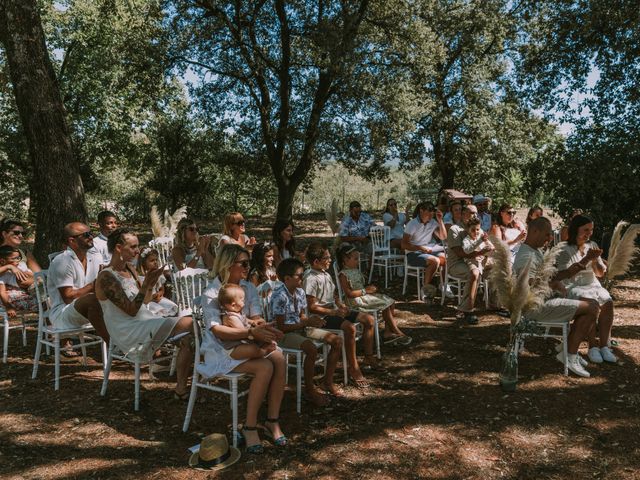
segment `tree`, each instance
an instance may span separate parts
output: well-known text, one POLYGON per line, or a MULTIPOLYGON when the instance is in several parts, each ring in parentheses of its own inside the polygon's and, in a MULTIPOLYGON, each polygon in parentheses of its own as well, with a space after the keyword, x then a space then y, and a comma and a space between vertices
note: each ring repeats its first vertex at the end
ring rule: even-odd
POLYGON ((176 59, 201 73, 202 86, 195 90, 203 105, 222 127, 232 126, 255 156, 263 155, 268 161, 278 190, 277 218, 290 219, 295 192, 318 160, 318 147, 324 123, 336 122, 337 112, 330 109, 332 100, 337 99, 344 84, 348 84, 360 57, 362 46, 361 27, 369 7, 369 0, 329 1, 288 1, 234 3, 212 0, 177 1, 173 30, 182 37, 176 49, 176 59))
POLYGON ((3 0, 0 4, 0 39, 4 45, 16 102, 33 167, 33 187, 37 227, 34 252, 41 264, 47 264, 47 252, 59 250, 62 228, 69 221, 86 221, 86 211, 84 201, 84 190, 66 121, 58 84, 48 53, 36 0, 26 0, 18 2, 3 0))

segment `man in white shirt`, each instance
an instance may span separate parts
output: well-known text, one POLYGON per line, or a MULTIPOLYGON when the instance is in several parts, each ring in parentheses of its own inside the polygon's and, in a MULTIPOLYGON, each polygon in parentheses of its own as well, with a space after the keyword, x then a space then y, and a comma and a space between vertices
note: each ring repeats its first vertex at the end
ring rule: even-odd
POLYGON ((445 264, 444 248, 436 243, 436 238, 444 241, 447 237, 447 232, 443 222, 443 215, 441 211, 436 210, 432 202, 421 202, 416 206, 417 216, 406 225, 404 234, 401 243, 401 248, 406 252, 408 264, 412 266, 425 267, 424 280, 424 293, 427 298, 433 297, 438 289, 430 283, 439 265, 445 264))
POLYGON ((111 254, 108 252, 107 243, 108 238, 111 233, 118 228, 118 221, 116 215, 110 211, 103 211, 98 214, 97 220, 99 225, 100 231, 99 235, 93 239, 94 249, 102 256, 104 265, 108 265, 111 260, 111 254))
POLYGON ((79 327, 91 323, 101 337, 108 341, 109 336, 103 321, 101 307, 94 294, 94 283, 103 262, 102 256, 93 249, 93 234, 88 226, 78 221, 65 225, 63 232, 64 238, 68 248, 53 259, 49 267, 47 279, 47 285, 51 301, 50 320, 54 327, 62 329, 79 327))
MULTIPOLYGON (((552 322, 561 324, 573 321, 568 336, 567 345, 568 357, 567 362, 569 370, 582 377, 590 377, 589 373, 584 367, 586 361, 579 356, 578 351, 581 342, 588 337, 589 333, 595 326, 599 311, 597 302, 555 297, 546 300, 540 308, 526 313, 527 318, 536 321, 552 322)), ((553 238, 551 223, 546 217, 539 217, 529 223, 526 239, 516 254, 513 266, 514 275, 518 275, 523 269, 529 266, 529 279, 534 278, 543 261, 542 247, 553 238)), ((566 292, 560 282, 579 269, 585 266, 574 263, 571 268, 562 272, 558 272, 551 283, 552 288, 558 290, 561 294, 566 292)), ((563 354, 561 351, 556 358, 563 362, 563 354)))

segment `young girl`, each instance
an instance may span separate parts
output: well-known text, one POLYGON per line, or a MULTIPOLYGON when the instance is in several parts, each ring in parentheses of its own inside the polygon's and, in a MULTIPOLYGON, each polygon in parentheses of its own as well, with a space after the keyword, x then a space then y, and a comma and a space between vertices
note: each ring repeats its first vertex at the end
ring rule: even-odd
MULTIPOLYGON (((463 240, 463 244, 462 246, 465 253, 485 251, 488 253, 495 249, 493 245, 488 238, 488 234, 482 231, 481 227, 481 223, 478 218, 472 217, 467 224, 467 235, 463 240)), ((471 270, 477 269, 482 275, 484 268, 490 260, 489 256, 481 255, 482 256, 464 258, 464 260, 471 270)))
POLYGON ((268 242, 264 242, 255 245, 253 249, 250 264, 249 280, 256 286, 268 281, 277 281, 277 277, 274 265, 274 247, 272 243, 268 242))
MULTIPOLYGON (((158 280, 152 291, 153 296, 151 301, 145 305, 149 311, 159 316, 166 317, 176 316, 178 313, 178 306, 173 302, 164 296, 165 290, 164 285, 166 281, 165 275, 161 275, 158 280)), ((146 273, 160 268, 159 256, 159 252, 155 249, 148 247, 144 247, 141 251, 139 256, 138 269, 139 281, 143 283, 146 273)))
MULTIPOLYGON (((245 302, 245 294, 243 288, 235 284, 226 284, 220 290, 218 296, 218 300, 221 310, 222 324, 232 328, 250 328, 248 318, 242 312, 245 302)), ((276 349, 276 343, 272 342, 260 345, 252 340, 227 340, 222 342, 225 349, 231 358, 238 360, 263 358, 276 349)))
POLYGON ((412 339, 404 334, 397 326, 394 316, 394 300, 386 295, 377 293, 377 287, 373 285, 365 285, 365 279, 359 269, 359 253, 354 245, 347 243, 342 243, 337 250, 337 259, 339 271, 339 282, 345 296, 347 305, 357 310, 382 310, 382 315, 386 326, 384 336, 386 343, 397 343, 401 345, 407 345, 411 343, 412 339))
POLYGON ((0 274, 0 298, 9 317, 16 317, 17 311, 32 312, 37 311, 37 301, 35 296, 33 274, 23 261, 20 251, 16 248, 8 245, 0 246, 0 267, 7 267, 4 273, 0 274))

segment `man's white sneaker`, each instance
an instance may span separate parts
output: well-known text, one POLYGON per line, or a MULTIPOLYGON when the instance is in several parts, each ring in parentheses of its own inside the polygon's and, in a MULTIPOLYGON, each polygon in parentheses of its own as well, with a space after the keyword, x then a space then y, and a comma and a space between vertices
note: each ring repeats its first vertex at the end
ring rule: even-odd
POLYGON ((597 347, 590 347, 588 351, 588 357, 591 362, 599 364, 599 363, 603 363, 603 357, 599 348, 597 347))
POLYGON ((455 297, 455 295, 452 290, 449 284, 446 285, 445 293, 445 297, 450 299, 455 297))
POLYGON ((604 361, 612 363, 617 363, 617 357, 615 356, 610 348, 605 346, 606 347, 601 347, 600 350, 601 357, 604 361))
POLYGON ((581 364, 579 360, 579 354, 573 355, 569 354, 568 361, 567 365, 569 370, 575 374, 582 377, 589 378, 590 374, 581 364))
MULTIPOLYGON (((580 354, 576 354, 576 357, 579 363, 583 368, 587 367, 588 363, 580 354)), ((559 352, 556 356, 556 358, 559 362, 564 363, 562 351, 559 351, 559 352)), ((561 344, 560 346, 560 350, 561 350, 561 344)))

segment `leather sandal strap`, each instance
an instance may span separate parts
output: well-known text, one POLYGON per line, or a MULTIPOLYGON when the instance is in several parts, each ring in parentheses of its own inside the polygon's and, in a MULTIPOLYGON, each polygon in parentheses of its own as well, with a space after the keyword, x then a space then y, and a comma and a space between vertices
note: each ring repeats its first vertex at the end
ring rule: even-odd
POLYGON ((277 418, 267 418, 266 421, 270 423, 275 423, 279 422, 279 417, 277 418))
POLYGON ((242 430, 251 431, 257 431, 257 426, 254 426, 252 427, 244 425, 242 428, 242 430))

